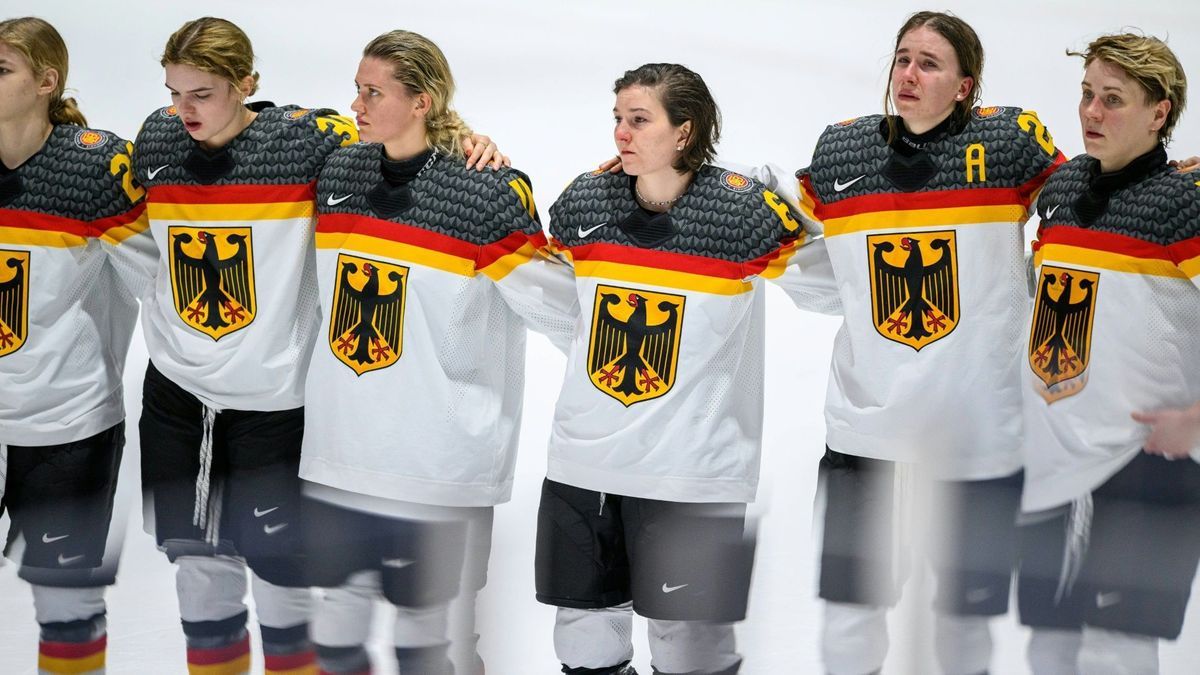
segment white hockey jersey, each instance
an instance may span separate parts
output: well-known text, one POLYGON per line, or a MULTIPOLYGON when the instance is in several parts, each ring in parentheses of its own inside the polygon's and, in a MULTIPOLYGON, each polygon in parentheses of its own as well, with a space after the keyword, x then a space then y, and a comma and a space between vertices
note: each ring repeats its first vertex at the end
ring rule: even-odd
POLYGON ((581 321, 570 347, 565 377, 556 407, 549 449, 548 478, 594 491, 681 502, 746 502, 754 500, 759 474, 763 405, 764 279, 778 280, 787 267, 809 263, 808 238, 794 209, 759 182, 719 167, 703 166, 684 195, 664 214, 650 214, 637 207, 630 176, 593 172, 577 177, 551 209, 552 247, 573 262, 581 321))
POLYGON ((525 355, 525 324, 545 333, 564 350, 579 316, 569 268, 543 254, 546 245, 527 178, 513 170, 479 172, 465 168, 461 159, 436 157, 409 182, 392 184, 381 174, 382 148, 376 144, 359 144, 332 154, 318 182, 317 277, 320 289, 321 335, 313 354, 306 395, 306 424, 300 473, 302 478, 346 491, 414 503, 450 506, 490 506, 507 500, 511 494, 522 407, 525 355))
POLYGON ((162 262, 143 319, 149 358, 165 376, 215 409, 282 410, 302 406, 305 372, 315 336, 317 316, 312 239, 315 224, 314 199, 316 177, 327 156, 338 147, 358 140, 352 121, 325 111, 270 107, 263 109, 246 129, 217 152, 207 152, 189 137, 172 106, 150 114, 138 136, 135 172, 147 191, 147 211, 162 262))
POLYGON ((1175 173, 1166 163, 1166 152, 1161 150, 1141 158, 1148 166, 1128 171, 1132 182, 1113 191, 1104 203, 1083 198, 1098 171, 1098 162, 1085 154, 1070 161, 1047 182, 1037 208, 1042 221, 1035 256, 1038 272, 1034 313, 1023 361, 1027 430, 1024 450, 1027 464, 1023 508, 1034 512, 1067 503, 1097 488, 1141 451, 1151 429, 1131 418, 1131 413, 1188 407, 1200 400, 1200 226, 1200 176, 1175 173))
POLYGON ((9 170, 0 165, 0 444, 37 446, 66 443, 86 438, 124 420, 122 372, 138 309, 136 297, 145 291, 157 263, 144 212, 143 191, 133 180, 130 164, 133 144, 110 133, 66 124, 55 126, 43 147, 20 166, 9 170))
POLYGON ((910 157, 888 146, 884 118, 876 114, 832 125, 820 137, 810 168, 799 171, 803 214, 821 222, 844 310, 844 324, 836 335, 826 402, 827 445, 841 453, 901 462, 922 462, 939 478, 965 480, 996 478, 1019 470, 1021 433, 1020 342, 1028 311, 1023 228, 1038 190, 1063 158, 1035 113, 1014 108, 976 108, 964 127, 950 130, 910 157))

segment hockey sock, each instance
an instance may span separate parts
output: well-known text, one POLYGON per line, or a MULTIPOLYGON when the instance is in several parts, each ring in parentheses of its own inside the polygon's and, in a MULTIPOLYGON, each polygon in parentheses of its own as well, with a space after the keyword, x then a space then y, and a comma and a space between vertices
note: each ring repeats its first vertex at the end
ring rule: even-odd
POLYGON ((589 668, 585 667, 569 668, 564 664, 562 667, 562 672, 568 675, 637 675, 637 673, 629 661, 625 661, 616 665, 602 668, 589 668))
POLYGON ((308 637, 308 623, 303 623, 286 628, 275 628, 260 625, 265 671, 266 675, 314 675, 317 671, 316 653, 308 637))
POLYGON ((372 672, 369 655, 363 646, 331 647, 317 644, 316 649, 317 662, 319 666, 319 675, 368 675, 372 672))
POLYGON ((246 629, 247 611, 225 619, 212 621, 181 621, 186 640, 188 670, 191 675, 236 675, 249 672, 250 664, 250 640, 246 629))
POLYGON ((438 645, 419 647, 395 647, 395 653, 401 675, 454 675, 454 668, 448 656, 449 642, 438 645))
POLYGON ((106 622, 103 614, 98 614, 89 619, 41 624, 38 664, 39 674, 53 674, 97 675, 105 672, 106 642, 106 622))

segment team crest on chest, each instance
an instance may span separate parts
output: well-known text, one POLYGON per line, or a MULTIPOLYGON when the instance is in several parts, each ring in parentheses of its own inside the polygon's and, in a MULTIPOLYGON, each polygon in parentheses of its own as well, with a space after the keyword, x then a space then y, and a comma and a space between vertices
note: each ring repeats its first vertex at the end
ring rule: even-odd
POLYGON ((173 226, 168 228, 171 278, 174 303, 178 314, 185 324, 215 340, 249 325, 255 317, 256 305, 252 239, 250 227, 195 227, 173 226))
POLYGON ((401 356, 407 284, 409 268, 385 262, 339 253, 336 271, 337 276, 330 314, 329 344, 334 356, 359 375, 393 365, 401 356))
POLYGON ((28 330, 28 299, 30 256, 29 251, 21 251, 0 249, 0 357, 6 356, 19 350, 25 342, 28 330))
POLYGON ((956 236, 954 231, 932 231, 913 233, 867 235, 871 288, 872 316, 877 331, 885 338, 911 347, 917 351, 951 333, 956 326, 959 313, 959 294, 956 255, 956 236))
POLYGON ((1048 403, 1076 394, 1086 385, 1099 273, 1043 265, 1041 270, 1035 302, 1029 347, 1029 365, 1045 386, 1038 388, 1040 394, 1048 403))
POLYGON ((676 377, 683 312, 686 298, 680 295, 603 285, 597 285, 587 361, 590 380, 598 389, 626 406, 664 396, 672 387, 676 377))

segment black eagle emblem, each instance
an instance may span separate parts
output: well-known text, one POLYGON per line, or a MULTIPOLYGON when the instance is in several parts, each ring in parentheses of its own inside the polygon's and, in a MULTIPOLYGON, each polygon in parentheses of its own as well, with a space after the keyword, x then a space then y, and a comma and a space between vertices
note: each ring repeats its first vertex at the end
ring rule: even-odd
POLYGON ((172 272, 177 312, 187 323, 217 339, 248 324, 254 318, 254 291, 249 246, 249 231, 244 228, 231 228, 231 232, 223 233, 217 228, 199 230, 194 233, 187 231, 172 233, 172 272), (194 241, 203 247, 199 256, 189 254, 187 250, 194 241), (222 257, 222 243, 233 248, 232 254, 222 257))
POLYGON ((339 272, 336 295, 331 312, 330 339, 335 355, 358 374, 387 366, 396 361, 400 354, 401 346, 407 268, 391 266, 342 255, 339 259, 339 272), (389 291, 381 293, 382 277, 395 286, 389 291), (357 288, 352 277, 365 278, 357 288))
POLYGON ((1077 376, 1085 370, 1088 363, 1098 274, 1074 270, 1044 267, 1038 290, 1031 334, 1029 359, 1032 368, 1048 387, 1077 376))
POLYGON ((0 357, 15 352, 23 345, 27 328, 28 297, 27 270, 28 253, 0 250, 0 254, 17 254, 4 261, 0 275, 7 276, 6 272, 11 270, 12 276, 0 284, 0 357))
POLYGON ((681 314, 684 297, 613 287, 599 286, 598 290, 588 367, 593 383, 603 391, 626 405, 664 395, 673 384, 677 363, 681 314))
POLYGON ((931 232, 921 237, 910 234, 899 237, 888 235, 869 237, 868 241, 871 251, 873 318, 878 331, 885 337, 918 349, 949 333, 957 325, 958 299, 953 233, 931 232), (896 253, 897 245, 904 254, 896 253))

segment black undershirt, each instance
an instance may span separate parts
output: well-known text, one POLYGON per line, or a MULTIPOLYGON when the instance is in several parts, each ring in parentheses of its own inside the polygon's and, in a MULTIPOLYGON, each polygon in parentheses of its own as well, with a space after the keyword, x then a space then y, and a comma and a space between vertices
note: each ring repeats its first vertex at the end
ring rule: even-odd
POLYGON ((1115 171, 1104 173, 1099 172, 1099 162, 1095 162, 1095 169, 1090 179, 1088 187, 1075 202, 1075 211, 1082 223, 1090 225, 1106 210, 1109 199, 1113 193, 1146 178, 1151 172, 1167 163, 1167 153, 1160 143, 1151 150, 1136 158, 1123 167, 1115 171))

